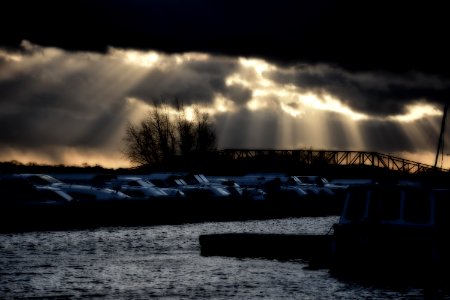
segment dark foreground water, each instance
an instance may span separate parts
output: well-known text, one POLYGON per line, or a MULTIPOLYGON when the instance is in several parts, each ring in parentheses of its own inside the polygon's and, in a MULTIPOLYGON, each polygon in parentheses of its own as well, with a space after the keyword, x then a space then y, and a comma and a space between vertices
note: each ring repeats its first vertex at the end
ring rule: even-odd
POLYGON ((36 299, 146 299, 151 298, 174 299, 252 299, 256 298, 275 299, 422 299, 428 294, 418 287, 391 287, 362 284, 351 281, 339 280, 331 276, 327 270, 308 270, 305 263, 298 261, 280 261, 260 259, 244 259, 220 257, 201 257, 198 239, 199 234, 231 232, 302 233, 327 233, 333 223, 337 221, 337 217, 321 217, 276 220, 173 225, 125 228, 101 228, 93 230, 19 233, 15 234, 0 234, 0 299, 31 298, 36 299))

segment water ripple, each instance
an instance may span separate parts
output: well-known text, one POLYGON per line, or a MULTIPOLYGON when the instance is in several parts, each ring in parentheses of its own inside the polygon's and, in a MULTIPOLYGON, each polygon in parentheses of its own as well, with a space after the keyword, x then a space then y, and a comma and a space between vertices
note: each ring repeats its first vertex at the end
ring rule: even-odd
POLYGON ((305 264, 300 261, 283 261, 256 259, 242 259, 219 257, 200 257, 198 238, 199 234, 234 232, 291 233, 327 233, 332 224, 338 220, 334 217, 194 224, 123 228, 101 228, 93 230, 21 233, 0 235, 0 298, 77 299, 147 299, 152 297, 166 299, 350 299, 370 298, 375 299, 423 299, 423 291, 414 288, 396 289, 368 287, 349 282, 340 281, 330 276, 326 270, 313 271, 305 269, 305 264))

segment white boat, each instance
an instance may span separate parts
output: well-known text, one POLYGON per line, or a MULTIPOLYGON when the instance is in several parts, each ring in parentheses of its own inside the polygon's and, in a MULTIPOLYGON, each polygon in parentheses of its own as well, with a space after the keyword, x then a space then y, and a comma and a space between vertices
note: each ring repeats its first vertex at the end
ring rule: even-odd
POLYGON ((224 188, 216 186, 204 185, 188 185, 180 187, 186 196, 194 200, 217 199, 221 199, 230 198, 231 194, 224 188))
POLYGON ((134 198, 141 199, 148 199, 155 198, 166 197, 169 195, 164 191, 154 185, 154 184, 139 177, 133 176, 120 176, 105 183, 107 187, 116 190, 120 191, 129 196, 134 198))
POLYGON ((25 179, 13 177, 4 177, 0 179, 0 192, 2 195, 2 200, 0 205, 11 206, 9 207, 15 206, 18 208, 44 207, 61 206, 65 206, 73 202, 73 198, 71 196, 59 188, 50 186, 34 186, 25 179))
POLYGON ((111 189, 103 188, 99 188, 90 186, 73 184, 68 184, 61 181, 51 176, 44 174, 16 174, 15 177, 25 179, 32 184, 37 187, 48 186, 58 188, 71 196, 74 200, 79 201, 100 201, 123 200, 131 198, 120 191, 115 191, 111 189))

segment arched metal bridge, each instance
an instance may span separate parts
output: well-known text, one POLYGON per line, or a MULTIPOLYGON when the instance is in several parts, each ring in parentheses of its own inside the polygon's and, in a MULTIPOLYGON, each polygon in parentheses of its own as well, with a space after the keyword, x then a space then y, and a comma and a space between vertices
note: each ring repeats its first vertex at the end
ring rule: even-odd
POLYGON ((351 151, 315 150, 273 150, 255 149, 251 150, 237 149, 225 149, 220 151, 220 154, 230 159, 235 160, 257 158, 270 158, 274 157, 288 159, 310 165, 319 162, 332 165, 362 165, 386 168, 390 170, 414 174, 429 172, 448 172, 448 170, 417 162, 377 152, 351 151))

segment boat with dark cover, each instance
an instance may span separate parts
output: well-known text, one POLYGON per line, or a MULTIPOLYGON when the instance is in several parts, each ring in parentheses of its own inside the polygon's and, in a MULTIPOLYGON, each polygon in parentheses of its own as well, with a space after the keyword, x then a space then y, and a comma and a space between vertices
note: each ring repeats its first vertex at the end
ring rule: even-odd
POLYGON ((329 268, 333 274, 340 276, 346 275, 376 279, 408 280, 412 279, 424 282, 442 282, 446 278, 450 265, 450 247, 448 242, 450 230, 450 191, 446 189, 438 189, 388 184, 362 185, 349 188, 340 219, 332 228, 333 233, 326 235, 314 235, 256 234, 236 233, 205 235, 200 236, 201 255, 215 255, 245 257, 265 257, 279 259, 302 259, 308 261, 312 267, 329 268))

